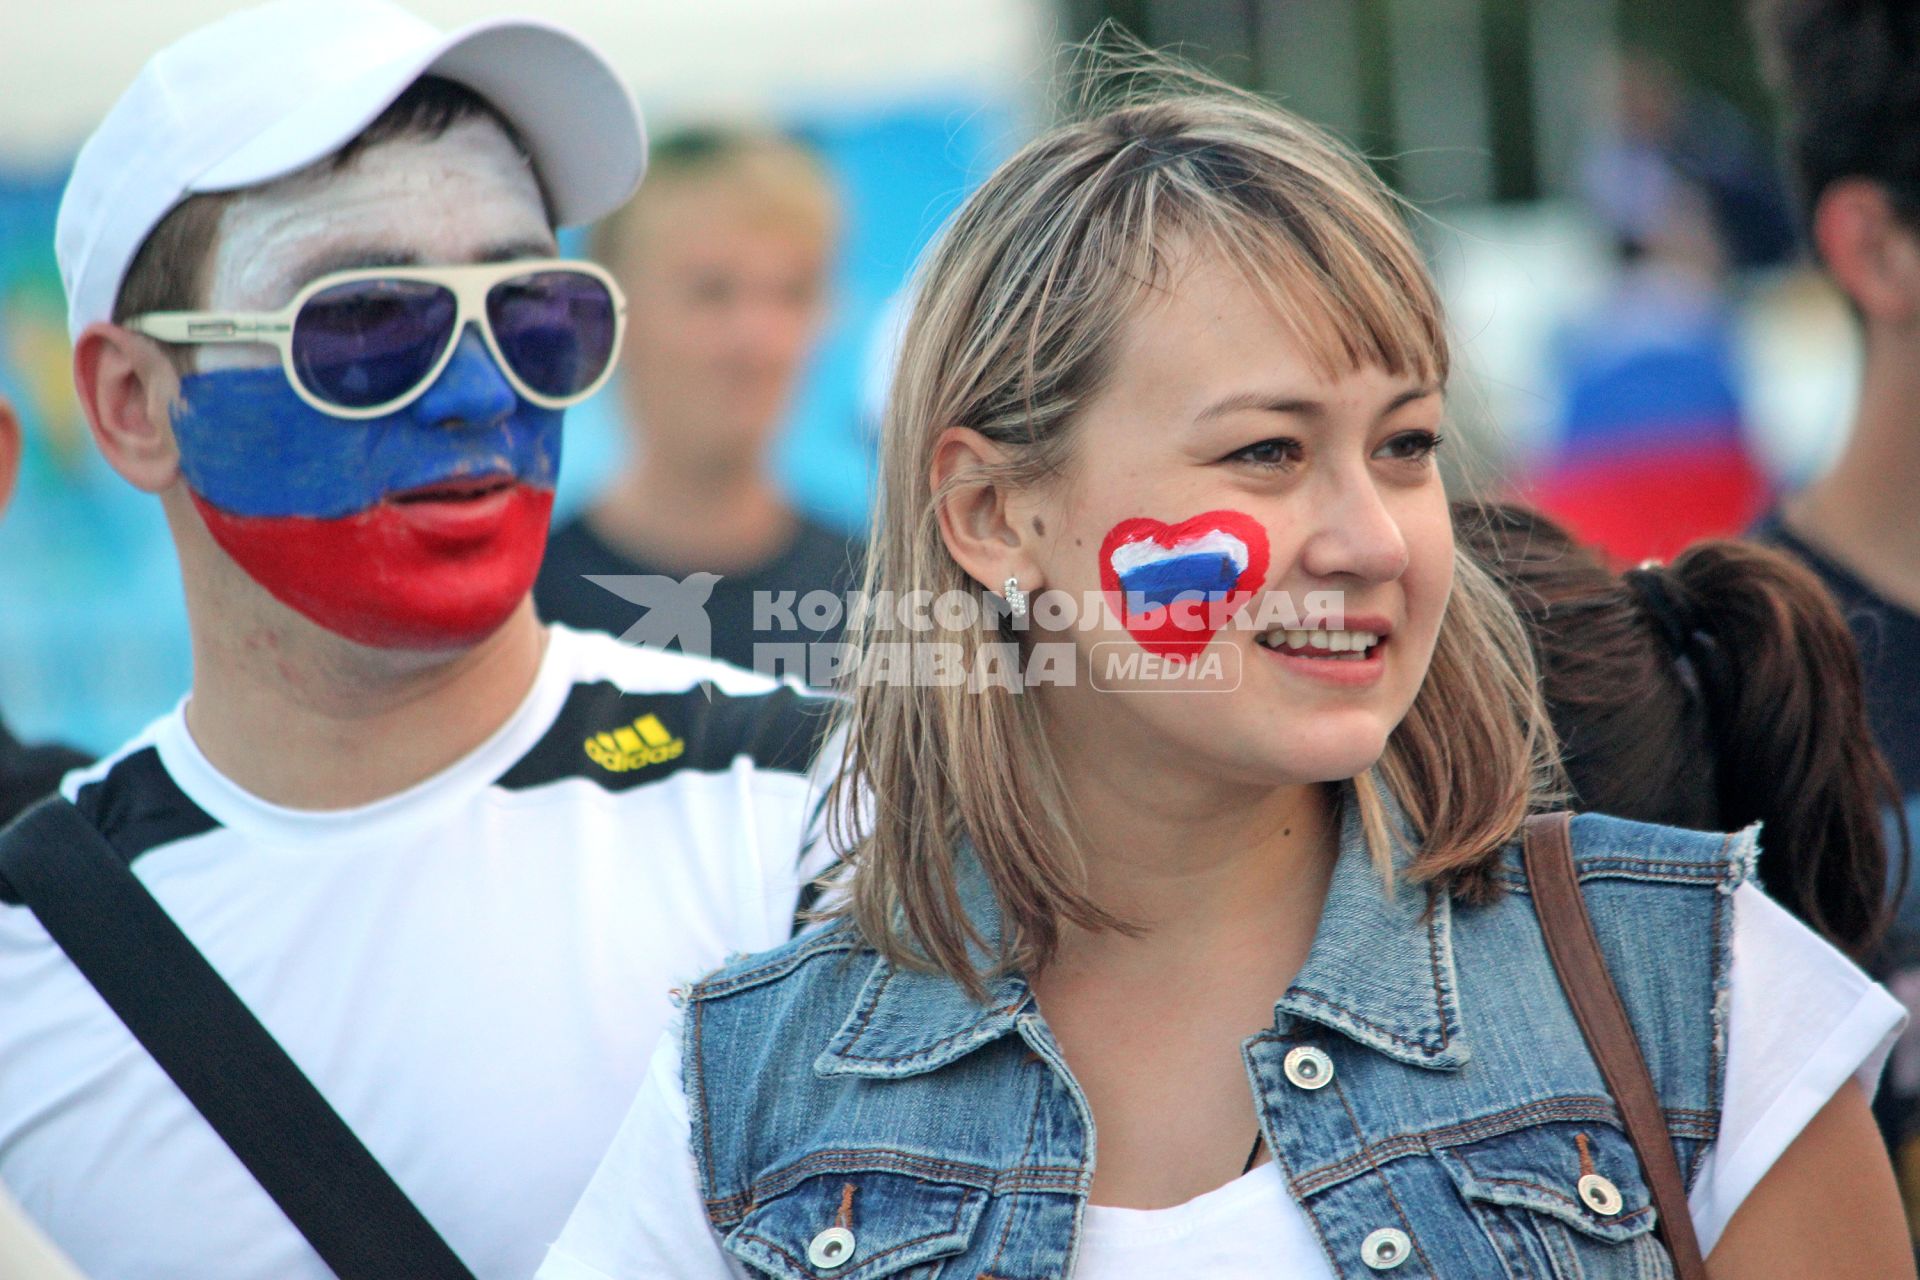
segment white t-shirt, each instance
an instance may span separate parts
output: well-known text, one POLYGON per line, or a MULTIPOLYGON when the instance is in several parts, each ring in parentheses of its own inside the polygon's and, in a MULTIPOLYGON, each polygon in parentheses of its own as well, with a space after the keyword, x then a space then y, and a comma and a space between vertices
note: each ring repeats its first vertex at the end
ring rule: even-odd
MULTIPOLYGON (((1905 1015, 1901 1007, 1847 959, 1755 888, 1743 885, 1735 893, 1726 1093, 1719 1139, 1712 1144, 1688 1201, 1702 1248, 1711 1251, 1738 1206, 1804 1127, 1850 1077, 1871 1094, 1905 1015)), ((692 1159, 675 1018, 613 1147, 539 1273, 539 1280, 733 1280, 749 1274, 724 1252, 705 1218, 692 1159)), ((1178 1206, 1153 1211, 1090 1205, 1084 1217, 1073 1280, 1156 1280, 1180 1274, 1227 1280, 1283 1275, 1298 1280, 1332 1280, 1333 1273, 1303 1211, 1288 1193, 1277 1165, 1270 1161, 1237 1179, 1178 1206)))
MULTIPOLYGON (((804 768, 824 702, 751 673, 554 627, 533 689, 505 725, 464 759, 416 788, 354 811, 298 812, 260 802, 210 767, 175 710, 106 762, 68 778, 65 791, 129 857, 139 877, 481 1280, 525 1280, 565 1220, 628 1108, 671 1008, 669 991, 740 951, 766 948, 789 937, 814 793, 804 768)), ((22 906, 0 904, 0 1178, 37 1222, 95 1280, 319 1280, 332 1274, 22 906)))

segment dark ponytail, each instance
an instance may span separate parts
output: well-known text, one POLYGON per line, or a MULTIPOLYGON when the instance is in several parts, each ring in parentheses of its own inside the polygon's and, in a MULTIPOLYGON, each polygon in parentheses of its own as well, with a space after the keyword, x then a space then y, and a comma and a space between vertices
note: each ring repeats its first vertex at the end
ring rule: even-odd
MULTIPOLYGON (((1777 551, 1741 542, 1709 541, 1683 552, 1664 572, 1707 621, 1727 670, 1708 690, 1721 824, 1731 829, 1757 820, 1765 823, 1759 873, 1769 892, 1813 927, 1860 956, 1878 942, 1889 913, 1884 812, 1901 813, 1900 794, 1890 769, 1874 744, 1867 721, 1860 665, 1853 637, 1820 581, 1807 568, 1777 551)), ((1904 881, 1908 837, 1902 822, 1900 867, 1904 881)))
MULTIPOLYGON (((1818 579, 1790 558, 1760 546, 1728 541, 1698 543, 1665 568, 1645 568, 1618 575, 1552 521, 1520 506, 1462 506, 1455 511, 1458 534, 1508 588, 1533 634, 1547 703, 1563 742, 1565 766, 1580 808, 1695 829, 1728 830, 1763 821, 1759 875, 1771 896, 1856 959, 1870 954, 1890 920, 1885 812, 1900 813, 1898 787, 1868 728, 1859 662, 1851 635, 1818 579)), ((1908 840, 1902 820, 1897 863, 1905 882, 1908 840)))

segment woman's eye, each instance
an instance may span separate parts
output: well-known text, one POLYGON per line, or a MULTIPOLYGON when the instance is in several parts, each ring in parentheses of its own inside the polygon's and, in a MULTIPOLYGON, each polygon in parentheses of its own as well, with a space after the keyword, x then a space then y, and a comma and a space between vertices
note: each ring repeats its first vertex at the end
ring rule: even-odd
POLYGON ((1281 469, 1292 466, 1299 461, 1301 448, 1298 441, 1282 438, 1273 438, 1259 441, 1235 451, 1227 456, 1227 461, 1244 462, 1265 469, 1281 469))
POLYGON ((1442 442, 1442 438, 1438 433, 1427 430, 1413 430, 1400 433, 1390 439, 1377 450, 1375 456, 1389 460, 1411 462, 1424 462, 1432 456, 1442 442))

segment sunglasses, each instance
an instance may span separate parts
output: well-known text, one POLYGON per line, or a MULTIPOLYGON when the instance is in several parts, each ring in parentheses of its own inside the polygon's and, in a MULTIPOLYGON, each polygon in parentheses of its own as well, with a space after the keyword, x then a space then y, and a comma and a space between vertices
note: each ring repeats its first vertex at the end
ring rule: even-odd
POLYGON ((124 327, 163 342, 180 344, 259 343, 276 347, 290 383, 304 401, 321 412, 344 419, 369 419, 396 412, 424 394, 447 366, 468 323, 476 324, 503 375, 521 397, 542 408, 559 409, 587 399, 609 379, 625 324, 625 300, 613 278, 595 263, 552 259, 426 268, 377 268, 331 273, 310 281, 282 311, 267 313, 155 312, 131 318, 124 327))

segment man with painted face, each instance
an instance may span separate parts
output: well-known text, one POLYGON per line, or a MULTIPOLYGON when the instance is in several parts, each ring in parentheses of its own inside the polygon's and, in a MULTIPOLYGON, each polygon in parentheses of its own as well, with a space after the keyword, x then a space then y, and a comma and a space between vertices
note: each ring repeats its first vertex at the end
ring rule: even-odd
MULTIPOLYGON (((196 31, 154 57, 79 154, 57 225, 81 401, 108 464, 163 505, 178 551, 192 630, 195 680, 180 706, 64 791, 477 1277, 530 1275, 619 1124, 678 981, 788 934, 799 891, 819 702, 796 689, 713 663, 538 624, 528 594, 542 554, 565 409, 602 383, 621 336, 622 301, 604 271, 558 258, 553 226, 589 221, 623 201, 644 167, 644 138, 630 93, 592 49, 541 22, 496 20, 448 36, 381 0, 278 0, 196 31)), ((315 1252, 24 907, 0 898, 0 1181, 92 1277, 300 1278, 330 1274, 315 1252)))

